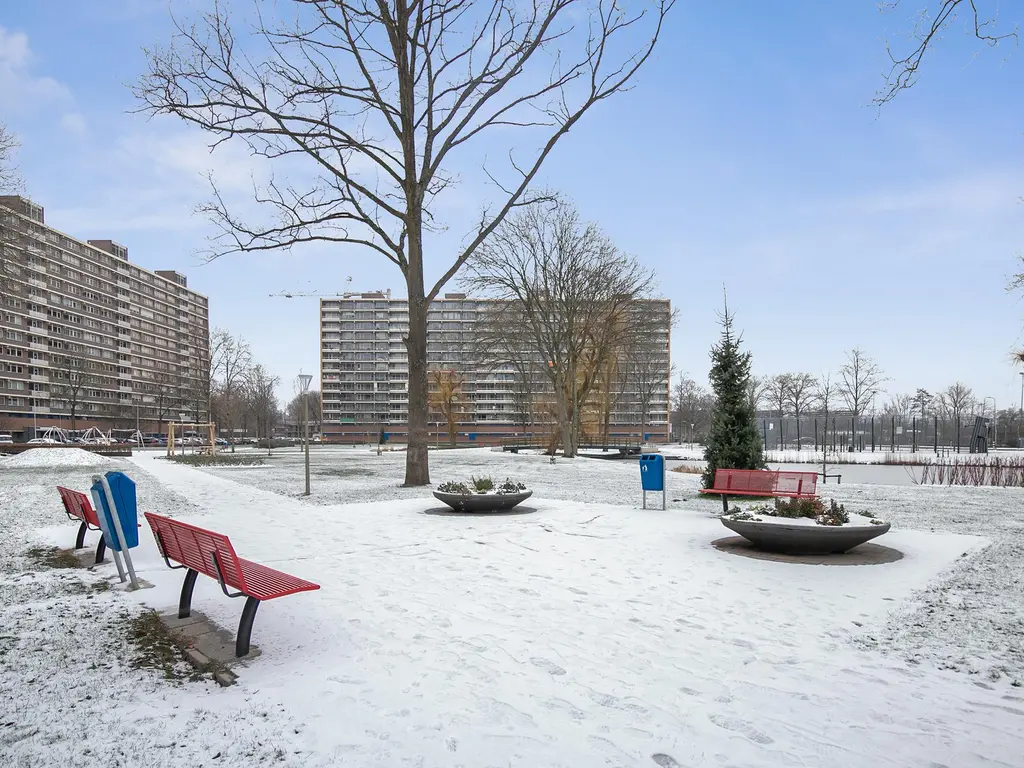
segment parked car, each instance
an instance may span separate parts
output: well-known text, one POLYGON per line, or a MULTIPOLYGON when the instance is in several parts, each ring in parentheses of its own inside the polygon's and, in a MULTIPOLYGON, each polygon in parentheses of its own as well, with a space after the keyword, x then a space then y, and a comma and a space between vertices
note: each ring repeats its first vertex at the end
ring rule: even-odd
POLYGON ((51 445, 60 443, 60 441, 51 438, 43 437, 37 437, 26 442, 29 444, 46 444, 51 445))
POLYGON ((12 435, 8 434, 0 434, 0 445, 13 445, 14 441, 12 435))

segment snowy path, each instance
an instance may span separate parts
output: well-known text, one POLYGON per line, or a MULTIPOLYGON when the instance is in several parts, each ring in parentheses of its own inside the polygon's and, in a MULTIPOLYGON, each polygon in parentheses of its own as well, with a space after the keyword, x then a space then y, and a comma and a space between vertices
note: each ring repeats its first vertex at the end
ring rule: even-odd
MULTIPOLYGON (((762 562, 727 556, 706 545, 722 531, 717 521, 686 512, 659 513, 618 506, 536 501, 537 514, 487 518, 426 516, 424 500, 319 507, 143 456, 136 461, 170 489, 210 513, 196 522, 229 533, 242 555, 320 582, 323 590, 266 604, 257 619, 254 641, 265 652, 242 672, 241 692, 269 712, 284 711, 300 729, 278 729, 276 738, 294 765, 419 766, 741 765, 808 766, 1018 765, 1023 746, 1024 698, 1013 688, 987 689, 966 679, 852 648, 848 640, 857 625, 881 625, 887 612, 980 541, 964 536, 894 532, 886 542, 907 552, 905 560, 884 567, 826 568, 762 562)), ((161 610, 174 605, 180 576, 163 568, 148 537, 136 560, 156 587, 136 597, 161 610)), ((235 627, 240 607, 204 578, 194 604, 226 627, 235 627)), ((176 695, 180 707, 201 706, 201 697, 187 687, 176 695)), ((247 764, 227 744, 219 764, 247 764)))

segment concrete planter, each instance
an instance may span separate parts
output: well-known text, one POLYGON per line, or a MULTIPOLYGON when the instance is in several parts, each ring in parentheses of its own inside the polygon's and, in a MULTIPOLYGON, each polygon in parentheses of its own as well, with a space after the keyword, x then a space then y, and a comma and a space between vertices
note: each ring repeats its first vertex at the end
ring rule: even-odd
POLYGON ((843 553, 889 531, 890 524, 855 526, 832 526, 772 523, 732 520, 724 517, 720 519, 724 526, 746 538, 759 549, 790 554, 821 555, 843 553))
POLYGON ((463 512, 498 512, 510 510, 532 495, 532 491, 528 490, 519 493, 511 494, 456 494, 433 491, 433 495, 456 511, 463 512))

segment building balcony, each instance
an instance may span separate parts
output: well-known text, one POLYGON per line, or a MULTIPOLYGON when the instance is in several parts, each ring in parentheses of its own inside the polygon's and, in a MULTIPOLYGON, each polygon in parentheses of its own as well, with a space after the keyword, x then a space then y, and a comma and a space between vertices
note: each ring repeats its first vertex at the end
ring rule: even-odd
POLYGON ((41 374, 30 374, 30 381, 37 382, 49 382, 49 376, 41 374))
POLYGON ((42 343, 36 342, 29 343, 29 348, 34 350, 43 351, 48 351, 48 345, 42 343))

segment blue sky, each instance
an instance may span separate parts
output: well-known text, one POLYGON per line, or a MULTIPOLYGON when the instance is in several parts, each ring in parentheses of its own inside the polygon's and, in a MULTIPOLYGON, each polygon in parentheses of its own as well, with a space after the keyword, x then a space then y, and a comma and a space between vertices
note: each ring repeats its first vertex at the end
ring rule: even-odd
MULTIPOLYGON (((582 212, 658 273, 661 291, 681 312, 673 340, 673 363, 704 382, 724 282, 758 374, 838 370, 846 351, 858 345, 884 367, 889 391, 938 390, 960 379, 1003 406, 1019 402, 1021 379, 1008 357, 1023 341, 1024 304, 1003 289, 1024 250, 1022 52, 1009 46, 992 51, 952 28, 927 64, 920 84, 880 111, 869 105, 887 67, 885 40, 906 41, 918 4, 883 14, 875 2, 678 2, 659 49, 632 89, 593 110, 556 150, 540 180, 574 199, 582 212)), ((0 14, 0 119, 21 136, 20 164, 29 195, 45 206, 48 223, 79 238, 112 238, 128 246, 131 260, 147 268, 172 268, 188 274, 191 287, 210 296, 212 322, 247 338, 257 358, 283 379, 282 395, 299 369, 314 373, 318 365, 317 301, 269 297, 281 290, 345 290, 347 276, 357 290, 403 289, 403 278, 391 263, 353 247, 316 246, 277 255, 231 256, 204 265, 197 256, 211 227, 191 210, 208 195, 202 174, 209 169, 236 196, 249 184, 250 164, 240 147, 209 155, 204 135, 170 119, 140 116, 128 87, 146 68, 142 47, 165 43, 172 33, 168 5, 158 0, 48 0, 6 6, 0 14)), ((444 210, 452 234, 471 228, 478 197, 487 193, 468 172, 464 187, 444 210)), ((434 273, 448 265, 442 247, 427 262, 434 273)), ((206 3, 171 3, 179 17, 206 3)), ((1004 26, 1024 20, 1003 3, 1004 26)), ((481 149, 504 153, 506 135, 481 149)))

